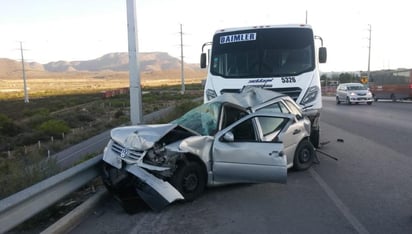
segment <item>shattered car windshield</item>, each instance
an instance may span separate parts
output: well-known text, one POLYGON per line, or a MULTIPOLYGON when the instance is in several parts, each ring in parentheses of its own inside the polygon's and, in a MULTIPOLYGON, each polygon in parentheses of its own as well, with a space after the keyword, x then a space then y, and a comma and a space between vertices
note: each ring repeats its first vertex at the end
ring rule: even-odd
POLYGON ((171 122, 180 125, 184 127, 192 130, 202 135, 208 135, 212 136, 217 132, 218 124, 219 112, 223 103, 214 102, 206 103, 191 110, 185 114, 181 117, 171 122))

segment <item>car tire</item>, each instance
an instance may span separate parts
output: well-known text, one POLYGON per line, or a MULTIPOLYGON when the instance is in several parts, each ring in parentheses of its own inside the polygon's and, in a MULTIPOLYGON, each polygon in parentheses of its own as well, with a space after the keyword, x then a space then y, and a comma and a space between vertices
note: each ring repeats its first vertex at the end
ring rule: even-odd
POLYGON ((347 104, 350 105, 352 104, 350 101, 349 97, 347 97, 346 100, 347 104))
POLYGON ((195 162, 184 163, 180 164, 171 179, 171 184, 182 194, 186 201, 192 201, 198 197, 202 194, 205 188, 206 184, 206 175, 204 170, 200 164, 195 162))
POLYGON ((301 171, 309 169, 312 165, 315 157, 316 157, 316 153, 314 148, 312 144, 307 140, 302 140, 299 144, 296 149, 294 157, 294 162, 293 169, 298 170, 296 171, 301 171))
POLYGON ((339 104, 341 103, 337 95, 336 98, 336 104, 340 105, 339 104))
POLYGON ((395 94, 391 94, 390 99, 391 97, 392 102, 396 102, 397 101, 396 96, 395 94))
POLYGON ((376 103, 378 100, 378 98, 374 95, 376 94, 372 94, 372 97, 376 103))

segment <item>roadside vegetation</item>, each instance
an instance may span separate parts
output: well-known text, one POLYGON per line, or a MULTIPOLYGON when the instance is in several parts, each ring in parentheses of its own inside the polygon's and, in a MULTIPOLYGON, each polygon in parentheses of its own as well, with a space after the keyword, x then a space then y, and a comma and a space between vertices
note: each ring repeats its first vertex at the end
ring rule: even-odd
MULTIPOLYGON (((0 100, 0 199, 5 197, 59 172, 59 167, 53 159, 52 155, 68 147, 116 126, 129 123, 129 103, 130 99, 128 94, 120 94, 110 97, 103 97, 102 93, 85 93, 72 95, 50 96, 31 99, 29 103, 25 103, 21 100, 0 100)), ((176 110, 170 116, 166 116, 158 122, 168 122, 184 113, 199 103, 193 103, 192 100, 202 96, 202 88, 200 84, 186 85, 186 91, 184 95, 180 94, 180 85, 149 87, 143 89, 142 103, 144 115, 170 106, 176 106, 176 110)))

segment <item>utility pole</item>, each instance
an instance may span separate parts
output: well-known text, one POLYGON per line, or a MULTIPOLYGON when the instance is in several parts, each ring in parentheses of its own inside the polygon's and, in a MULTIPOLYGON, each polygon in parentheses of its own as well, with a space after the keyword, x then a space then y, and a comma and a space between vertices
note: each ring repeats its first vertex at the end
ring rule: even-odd
POLYGON ((26 78, 25 69, 24 61, 23 50, 22 43, 20 40, 21 61, 22 59, 22 70, 24 86, 24 101, 25 103, 29 103, 29 99, 28 94, 26 78))
POLYGON ((308 22, 308 11, 306 10, 305 24, 309 23, 308 22))
POLYGON ((368 78, 368 82, 366 83, 369 83, 370 75, 370 65, 371 49, 371 34, 372 28, 371 30, 371 26, 369 23, 369 30, 368 28, 369 34, 369 39, 368 37, 369 42, 368 51, 368 72, 367 74, 368 78))
POLYGON ((138 58, 137 28, 136 17, 136 7, 135 0, 127 0, 127 17, 128 39, 129 68, 130 90, 130 117, 132 125, 136 125, 141 123, 143 119, 142 114, 141 85, 140 78, 140 74, 138 58))
POLYGON ((181 51, 181 94, 183 95, 185 92, 184 70, 183 47, 183 37, 182 24, 180 24, 180 37, 181 45, 180 43, 181 51))

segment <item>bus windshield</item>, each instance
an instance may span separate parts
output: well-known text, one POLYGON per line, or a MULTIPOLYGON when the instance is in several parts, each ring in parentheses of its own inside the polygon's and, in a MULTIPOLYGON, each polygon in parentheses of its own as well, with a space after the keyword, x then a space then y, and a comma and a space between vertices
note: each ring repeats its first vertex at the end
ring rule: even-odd
POLYGON ((212 52, 210 71, 213 75, 221 76, 225 78, 245 78, 262 77, 293 76, 316 69, 315 68, 314 39, 312 30, 307 28, 264 28, 232 32, 228 32, 215 34, 213 39, 212 52))

